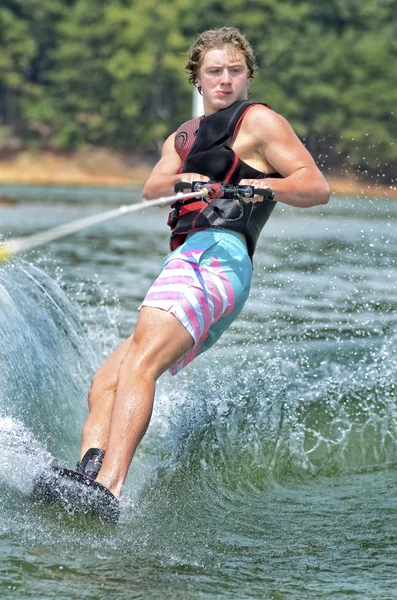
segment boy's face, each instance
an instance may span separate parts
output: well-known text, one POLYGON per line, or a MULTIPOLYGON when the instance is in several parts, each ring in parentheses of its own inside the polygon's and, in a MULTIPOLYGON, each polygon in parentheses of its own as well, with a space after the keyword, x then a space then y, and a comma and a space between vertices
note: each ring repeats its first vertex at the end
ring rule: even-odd
POLYGON ((229 106, 238 100, 246 99, 250 79, 244 55, 240 52, 229 46, 228 46, 207 51, 200 67, 197 79, 197 85, 201 88, 204 102, 205 114, 207 115, 229 106))

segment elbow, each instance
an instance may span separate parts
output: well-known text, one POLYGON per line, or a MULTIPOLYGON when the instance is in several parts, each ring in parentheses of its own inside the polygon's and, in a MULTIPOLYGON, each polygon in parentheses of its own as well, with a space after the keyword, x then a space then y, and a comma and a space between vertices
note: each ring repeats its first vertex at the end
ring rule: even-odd
POLYGON ((328 203, 330 198, 331 191, 329 186, 326 180, 324 179, 318 187, 316 191, 315 197, 315 201, 312 205, 324 205, 328 203))
POLYGON ((304 208, 312 208, 316 206, 323 205, 327 204, 330 198, 330 189, 326 181, 320 185, 311 188, 310 195, 309 195, 302 201, 301 201, 295 205, 304 208))
POLYGON ((330 198, 331 190, 329 185, 325 179, 324 182, 321 188, 319 196, 319 200, 320 200, 319 204, 323 204, 324 205, 328 203, 330 198))
POLYGON ((150 200, 151 198, 150 187, 148 184, 148 180, 144 185, 142 191, 142 198, 145 200, 150 200))

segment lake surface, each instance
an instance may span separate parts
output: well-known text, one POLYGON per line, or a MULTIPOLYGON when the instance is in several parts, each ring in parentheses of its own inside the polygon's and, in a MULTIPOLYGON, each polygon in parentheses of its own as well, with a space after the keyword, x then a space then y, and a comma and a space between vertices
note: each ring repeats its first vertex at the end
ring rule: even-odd
MULTIPOLYGON (((134 329, 138 306, 168 250, 167 209, 149 209, 82 232, 0 266, 0 598, 185 600, 397 598, 397 419, 396 396, 397 362, 397 201, 334 197, 327 206, 303 210, 278 205, 262 234, 256 254, 252 293, 242 314, 214 348, 205 353, 174 378, 167 373, 159 380, 153 420, 130 470, 121 505, 120 525, 106 526, 33 504, 29 496, 34 476, 55 457, 74 466, 78 456, 81 428, 87 413, 86 397, 92 374, 112 350, 134 329)), ((0 235, 10 237, 24 235, 140 199, 138 192, 121 190, 6 186, 0 190, 0 196, 21 200, 13 207, 0 207, 0 235)))

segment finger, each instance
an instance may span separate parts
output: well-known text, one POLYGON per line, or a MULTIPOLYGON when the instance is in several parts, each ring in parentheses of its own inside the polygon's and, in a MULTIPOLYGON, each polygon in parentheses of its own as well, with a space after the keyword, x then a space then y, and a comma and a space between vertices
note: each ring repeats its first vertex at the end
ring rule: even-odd
POLYGON ((258 180, 252 179, 242 179, 241 181, 240 179, 239 185, 247 185, 255 187, 259 187, 256 185, 258 184, 258 180))
POLYGON ((180 181, 186 182, 187 183, 191 183, 194 181, 200 181, 205 182, 209 181, 209 177, 196 173, 183 173, 182 172, 180 181))

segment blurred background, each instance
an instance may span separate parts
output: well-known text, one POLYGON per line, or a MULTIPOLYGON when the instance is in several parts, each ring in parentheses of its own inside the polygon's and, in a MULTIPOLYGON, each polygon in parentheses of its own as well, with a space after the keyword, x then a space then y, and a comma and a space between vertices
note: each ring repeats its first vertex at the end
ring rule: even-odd
POLYGON ((397 77, 397 4, 395 0, 226 0, 145 0, 0 0, 0 153, 1 181, 89 183, 98 178, 98 183, 141 184, 157 158, 164 139, 192 115, 192 89, 184 69, 188 48, 200 32, 208 28, 229 25, 239 27, 254 47, 259 68, 251 89, 251 97, 269 104, 289 120, 337 191, 345 191, 348 178, 353 191, 360 191, 352 182, 363 182, 388 188, 395 194, 397 77))

